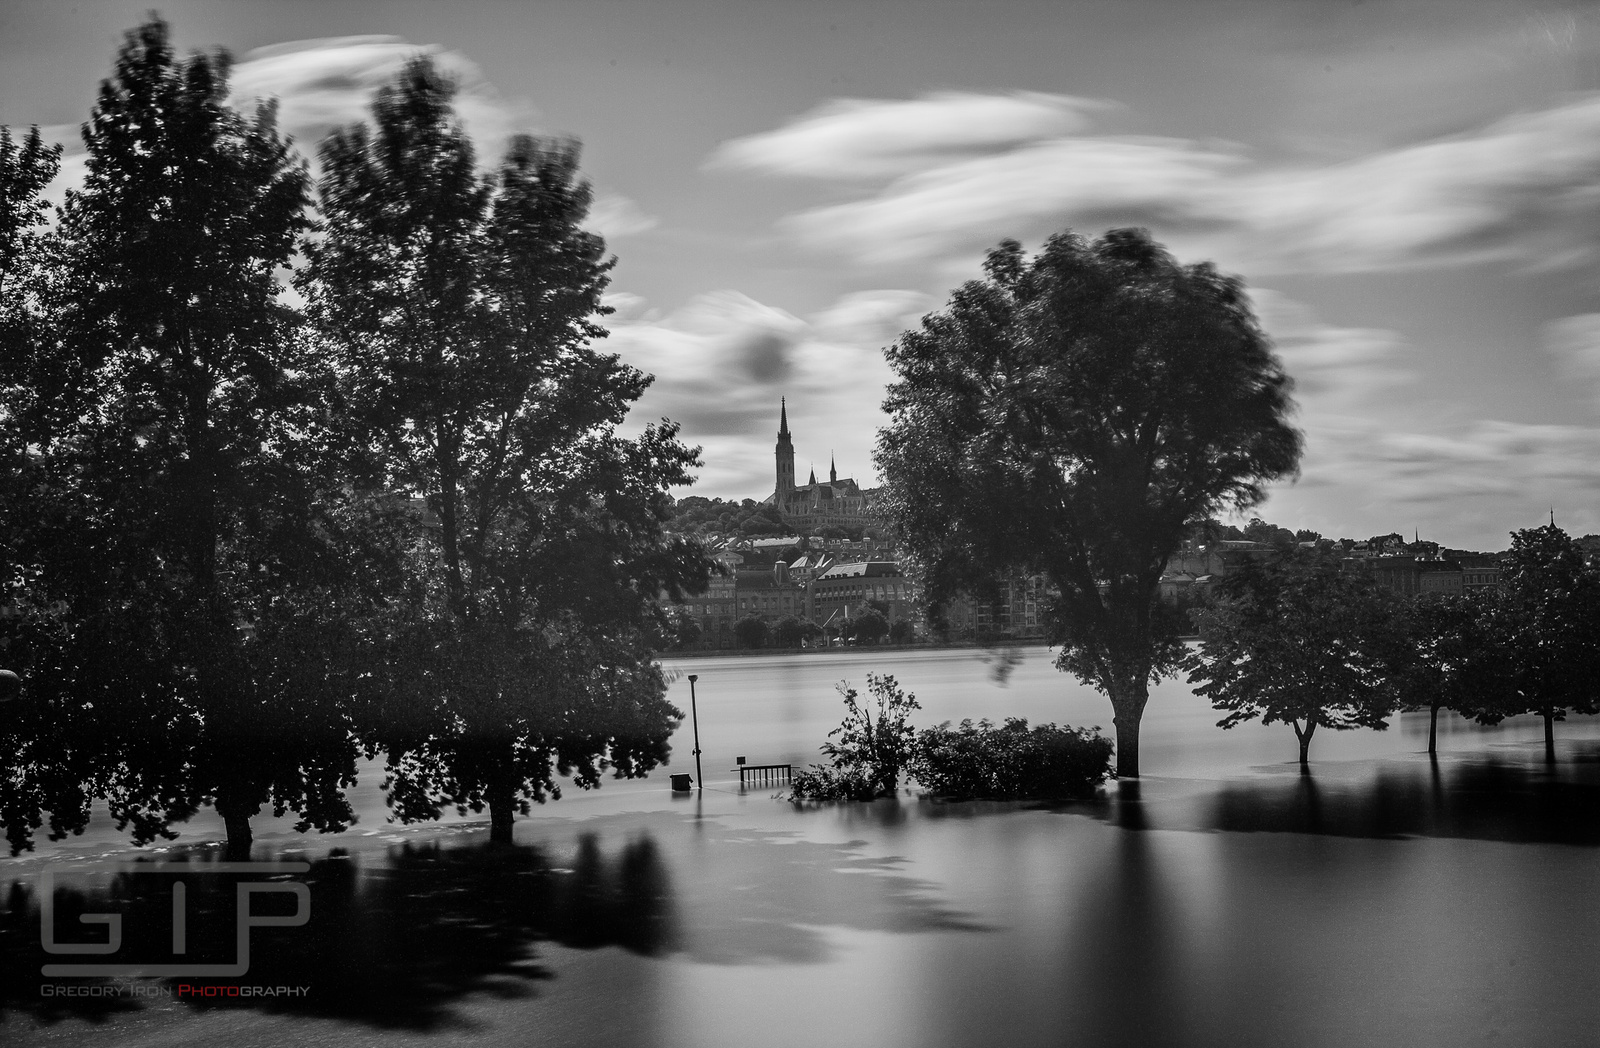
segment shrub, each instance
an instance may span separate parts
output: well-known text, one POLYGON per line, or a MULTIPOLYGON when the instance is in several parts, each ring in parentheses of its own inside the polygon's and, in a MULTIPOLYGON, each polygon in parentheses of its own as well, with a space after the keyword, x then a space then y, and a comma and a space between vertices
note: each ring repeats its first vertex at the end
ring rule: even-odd
POLYGON ((808 800, 819 801, 842 800, 875 800, 878 795, 877 786, 861 773, 853 771, 848 772, 821 766, 813 766, 810 770, 793 773, 790 788, 791 799, 795 801, 808 800))
POLYGON ((816 766, 796 775, 789 791, 792 800, 869 800, 895 794, 903 770, 912 757, 916 735, 907 718, 912 710, 921 709, 914 696, 901 690, 892 675, 868 674, 868 689, 876 703, 876 710, 861 705, 857 692, 845 681, 836 686, 846 705, 846 714, 840 726, 830 733, 830 739, 837 736, 839 741, 825 743, 820 750, 830 759, 831 767, 816 766))
POLYGON ((932 795, 954 799, 1033 799, 1089 797, 1111 774, 1112 742, 1098 734, 1099 729, 1070 728, 1047 724, 1030 730, 1025 719, 1009 718, 998 728, 985 718, 976 725, 966 719, 955 729, 947 722, 918 734, 906 771, 932 795))

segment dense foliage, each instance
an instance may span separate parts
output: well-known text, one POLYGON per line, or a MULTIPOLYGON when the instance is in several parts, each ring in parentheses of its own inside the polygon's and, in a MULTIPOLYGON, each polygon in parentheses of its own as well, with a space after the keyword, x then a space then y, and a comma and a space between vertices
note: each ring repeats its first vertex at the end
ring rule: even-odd
POLYGON ((1301 435, 1288 424, 1290 382, 1257 324, 1239 280, 1220 275, 1208 264, 1181 266, 1142 230, 1113 230, 1094 242, 1069 232, 1053 236, 1030 262, 1016 242, 1004 242, 986 260, 987 279, 958 287, 944 312, 932 314, 887 351, 897 378, 884 405, 891 421, 881 432, 875 459, 886 482, 883 504, 904 547, 913 552, 934 604, 964 590, 978 594, 1013 573, 1044 574, 1057 594, 1053 618, 1061 653, 1057 664, 1107 694, 1114 709, 1119 775, 1138 775, 1138 730, 1151 682, 1176 670, 1182 650, 1172 630, 1153 613, 1159 577, 1190 526, 1225 507, 1244 509, 1261 502, 1265 483, 1295 471, 1301 435))
POLYGON ((10 438, 26 445, 27 519, 7 528, 19 561, 32 571, 20 609, 47 600, 59 613, 48 637, 36 633, 25 673, 31 699, 78 748, 78 789, 108 799, 114 817, 146 841, 209 801, 223 815, 235 851, 249 849, 248 819, 265 806, 299 813, 301 828, 342 829, 353 817, 341 791, 352 781, 356 752, 348 709, 323 686, 341 673, 325 659, 337 630, 295 597, 326 586, 348 592, 358 575, 325 571, 342 501, 304 427, 324 406, 274 273, 290 261, 309 223, 306 170, 276 130, 270 104, 247 116, 229 108, 226 55, 174 56, 165 23, 154 20, 129 33, 83 131, 88 168, 81 188, 72 191, 29 271, 29 334, 8 360, 8 382, 24 393, 4 420, 10 438))
POLYGON ((1251 565, 1225 580, 1219 598, 1199 615, 1201 646, 1185 659, 1191 685, 1226 715, 1218 724, 1225 729, 1250 720, 1291 725, 1299 742, 1301 763, 1307 762, 1310 742, 1319 726, 1341 731, 1357 727, 1383 729, 1397 701, 1394 670, 1404 646, 1399 599, 1360 574, 1342 572, 1332 566, 1292 558, 1269 565, 1251 565))
POLYGON ((765 645, 770 631, 767 622, 760 616, 752 613, 744 616, 735 623, 733 629, 736 638, 742 647, 752 649, 759 648, 765 645))
POLYGON ((868 674, 868 689, 874 700, 872 707, 861 703, 857 692, 844 681, 837 687, 847 707, 844 719, 821 750, 830 761, 795 775, 789 795, 796 801, 872 800, 897 794, 902 775, 908 775, 933 795, 957 800, 1088 797, 1111 773, 1112 744, 1094 729, 1059 728, 1051 723, 1030 730, 1025 720, 1009 719, 998 729, 986 720, 975 726, 969 719, 954 729, 948 723, 918 732, 909 722, 909 713, 920 708, 913 695, 905 694, 892 676, 868 674))
POLYGON ((1050 723, 1030 729, 1025 719, 1009 718, 999 727, 984 719, 976 725, 965 719, 956 728, 947 723, 919 732, 907 773, 933 796, 951 799, 1048 799, 1089 797, 1112 773, 1113 744, 1095 729, 1060 727, 1050 723))
POLYGON ((1534 714, 1543 719, 1547 759, 1554 760, 1554 724, 1570 713, 1589 715, 1600 711, 1600 573, 1588 566, 1577 542, 1554 524, 1514 532, 1503 591, 1486 607, 1488 626, 1498 640, 1496 649, 1502 657, 1498 668, 1507 685, 1499 694, 1498 712, 1503 715, 1534 714))
POLYGON ((573 142, 515 138, 492 174, 481 170, 453 109, 454 85, 421 57, 375 98, 372 125, 340 130, 324 145, 320 227, 312 217, 307 167, 277 131, 270 102, 244 115, 229 106, 227 54, 174 55, 167 25, 155 18, 129 33, 84 129, 87 175, 43 233, 41 189, 55 175, 59 151, 0 133, 0 654, 24 678, 23 700, 0 728, 0 815, 14 851, 27 848, 48 811, 53 836, 81 830, 97 797, 142 844, 209 803, 225 818, 231 853, 248 854, 254 814, 296 812, 299 829, 341 830, 354 817, 345 795, 362 750, 388 754, 390 801, 399 819, 435 818, 443 806, 490 810, 494 840, 508 839, 513 812, 559 791, 558 775, 592 787, 604 772, 638 776, 661 762, 678 718, 652 653, 697 628, 668 616, 664 601, 705 586, 709 568, 697 543, 669 536, 670 488, 689 483, 698 459, 667 421, 625 438, 618 428, 651 379, 595 348, 608 269, 601 239, 583 229, 591 196, 573 142), (280 276, 293 266, 304 312, 289 303, 280 276))
POLYGON ((1501 588, 1473 594, 1424 594, 1406 598, 1374 585, 1366 574, 1307 550, 1249 564, 1225 579, 1213 601, 1198 616, 1202 644, 1187 660, 1191 683, 1228 715, 1219 723, 1226 728, 1250 719, 1292 724, 1304 764, 1315 729, 1383 728, 1397 710, 1429 711, 1429 753, 1436 752, 1438 712, 1448 709, 1483 725, 1530 713, 1544 720, 1546 760, 1555 760, 1554 724, 1570 714, 1600 712, 1600 571, 1586 563, 1582 545, 1553 524, 1514 532, 1501 588))
POLYGON ((681 713, 668 703, 652 647, 671 625, 659 599, 705 587, 709 571, 696 543, 667 534, 672 505, 666 489, 690 483, 698 454, 678 442, 674 424, 647 425, 637 439, 616 432, 651 378, 594 348, 610 261, 598 236, 583 229, 591 198, 573 141, 515 137, 493 175, 482 175, 453 105, 455 85, 420 56, 374 98, 372 123, 335 132, 322 147, 324 231, 297 280, 312 324, 329 349, 350 430, 355 470, 419 505, 430 522, 407 569, 414 591, 387 624, 381 682, 383 705, 369 721, 368 738, 387 753, 396 814, 404 821, 436 817, 444 806, 491 811, 492 840, 509 841, 513 814, 560 792, 559 774, 589 788, 607 767, 620 777, 642 774, 662 761, 681 713))

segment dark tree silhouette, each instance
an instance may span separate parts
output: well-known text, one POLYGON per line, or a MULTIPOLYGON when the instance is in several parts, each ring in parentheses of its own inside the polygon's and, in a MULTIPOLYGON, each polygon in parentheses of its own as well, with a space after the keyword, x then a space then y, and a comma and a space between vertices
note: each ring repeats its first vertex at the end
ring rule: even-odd
POLYGON ((28 510, 41 518, 31 537, 39 575, 26 586, 33 604, 47 597, 54 624, 35 618, 31 702, 79 754, 86 789, 106 796, 119 825, 134 824, 136 841, 172 834, 169 824, 211 801, 227 823, 230 853, 248 854, 251 818, 264 805, 301 815, 300 828, 342 829, 353 817, 341 791, 353 778, 356 752, 345 704, 325 700, 347 690, 322 659, 334 639, 281 598, 298 584, 297 571, 326 552, 332 532, 330 487, 317 479, 317 444, 307 429, 322 414, 311 372, 275 278, 308 225, 305 169, 276 131, 269 103, 247 117, 229 108, 226 54, 174 57, 166 24, 156 18, 129 33, 84 129, 88 166, 82 190, 70 192, 52 240, 38 300, 52 331, 20 365, 35 398, 19 416, 30 431, 30 459, 44 480, 28 510))
POLYGON ((310 317, 334 351, 345 411, 372 472, 414 507, 419 527, 411 598, 399 606, 377 665, 386 700, 373 710, 369 738, 388 752, 392 805, 402 820, 435 818, 445 805, 490 811, 492 840, 510 841, 514 813, 560 792, 557 774, 592 788, 608 766, 620 776, 643 774, 661 761, 681 713, 669 704, 650 644, 665 635, 668 620, 658 598, 704 587, 709 573, 698 545, 666 535, 671 486, 687 484, 699 459, 664 421, 631 440, 615 432, 651 378, 593 349, 610 262, 599 237, 583 230, 592 191, 578 173, 577 144, 516 137, 493 175, 483 175, 453 107, 454 84, 420 57, 375 96, 372 123, 337 131, 322 146, 325 237, 307 245, 308 263, 299 280, 310 317))
POLYGON ((885 404, 891 423, 881 432, 875 459, 886 482, 883 507, 926 579, 935 604, 962 590, 979 592, 1012 572, 1044 573, 1059 593, 1054 619, 1062 651, 1057 664, 1107 694, 1114 709, 1119 776, 1139 774, 1138 733, 1150 683, 1175 669, 1182 648, 1152 613, 1159 576, 1189 527, 1226 507, 1245 509, 1262 501, 1262 483, 1294 472, 1301 438, 1287 422, 1290 383, 1258 327, 1239 280, 1219 275, 1209 264, 1180 266, 1142 230, 1113 230, 1093 243, 1073 233, 1056 234, 1032 262, 1010 240, 988 255, 987 278, 957 288, 946 311, 926 317, 920 330, 905 333, 887 353, 898 378, 885 404))

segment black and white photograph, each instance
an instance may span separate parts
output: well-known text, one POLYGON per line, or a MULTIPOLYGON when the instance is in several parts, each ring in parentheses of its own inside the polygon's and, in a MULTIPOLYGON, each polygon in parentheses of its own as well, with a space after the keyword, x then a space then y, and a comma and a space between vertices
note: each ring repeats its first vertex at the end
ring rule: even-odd
POLYGON ((0 1042, 11 1048, 984 1048, 1578 1048, 1600 1042, 1600 0, 0 0, 0 1042))

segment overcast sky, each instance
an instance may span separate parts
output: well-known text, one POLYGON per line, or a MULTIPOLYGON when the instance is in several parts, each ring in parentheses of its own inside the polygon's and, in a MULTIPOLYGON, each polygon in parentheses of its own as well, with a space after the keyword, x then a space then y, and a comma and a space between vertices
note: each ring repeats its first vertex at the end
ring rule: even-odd
MULTIPOLYGON (((841 475, 875 484, 870 455, 888 373, 880 349, 977 271, 985 249, 1008 236, 1035 248, 1049 231, 1146 225, 1184 261, 1209 259, 1242 276, 1296 383, 1307 452, 1299 481, 1276 487, 1262 514, 1278 523, 1352 537, 1412 529, 1450 545, 1503 549, 1507 531, 1555 517, 1575 535, 1600 530, 1600 12, 1596 3, 1175 0, 920 2, 909 0, 547 0, 543 2, 212 0, 161 5, 182 48, 223 46, 234 54, 237 97, 277 96, 285 123, 309 158, 328 128, 362 118, 373 90, 418 50, 432 53, 461 79, 463 112, 489 163, 514 130, 578 136, 599 198, 593 222, 617 256, 609 346, 657 378, 636 414, 676 419, 706 460, 695 494, 760 498, 770 493, 778 398, 787 395, 799 473, 837 457, 841 475)), ((78 131, 124 31, 141 20, 150 2, 8 2, 0 5, 0 124, 39 124, 68 148, 64 180, 82 170, 78 131)))

